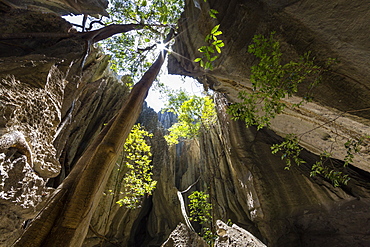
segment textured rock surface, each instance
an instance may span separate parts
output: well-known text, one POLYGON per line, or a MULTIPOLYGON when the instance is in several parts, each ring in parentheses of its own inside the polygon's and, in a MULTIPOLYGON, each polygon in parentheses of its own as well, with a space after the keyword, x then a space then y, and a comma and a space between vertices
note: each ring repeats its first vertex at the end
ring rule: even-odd
MULTIPOLYGON (((114 78, 108 71, 108 57, 96 49, 92 50, 81 69, 81 62, 86 49, 83 41, 76 39, 55 40, 51 39, 35 39, 31 40, 16 40, 12 43, 6 42, 1 42, 0 63, 1 90, 0 103, 1 116, 0 120, 1 192, 0 204, 1 208, 1 224, 0 246, 9 246, 19 235, 22 225, 26 225, 26 220, 33 218, 42 207, 53 186, 58 186, 72 168, 74 164, 89 143, 116 112, 125 98, 127 90, 123 83, 114 78)), ((67 32, 72 26, 56 15, 17 10, 2 14, 0 18, 4 24, 0 28, 3 33, 13 33, 30 31, 35 32, 67 32)))
MULTIPOLYGON (((115 204, 119 195, 104 197, 91 223, 85 246, 161 246, 178 224, 184 221, 177 194, 199 179, 192 190, 208 190, 214 205, 213 219, 230 220, 260 239, 268 246, 370 246, 368 225, 370 217, 370 182, 368 153, 363 152, 354 165, 346 169, 352 179, 347 186, 335 188, 322 177, 310 178, 308 166, 294 167, 287 172, 280 157, 271 154, 270 146, 282 140, 278 135, 293 131, 301 133, 332 120, 331 124, 311 132, 302 139, 304 145, 310 151, 304 151, 303 157, 310 165, 318 159, 315 153, 333 146, 335 158, 343 159, 343 151, 338 148, 348 137, 357 137, 369 132, 369 111, 364 109, 369 106, 369 36, 367 35, 369 4, 362 1, 338 1, 334 3, 312 0, 290 1, 276 1, 208 0, 199 2, 201 10, 189 1, 181 21, 182 35, 177 41, 174 49, 184 57, 172 57, 170 66, 173 72, 194 76, 205 85, 226 95, 229 101, 235 101, 238 90, 250 90, 249 69, 255 60, 245 52, 254 34, 276 31, 286 55, 285 60, 295 57, 310 49, 319 63, 330 57, 337 57, 342 62, 335 66, 333 72, 325 74, 324 83, 316 89, 314 102, 297 111, 289 110, 272 124, 275 132, 268 130, 257 131, 253 128, 245 128, 244 123, 231 121, 225 112, 228 102, 220 94, 217 99, 219 122, 210 130, 203 132, 199 140, 187 141, 167 150, 162 130, 158 125, 155 113, 146 108, 140 122, 157 136, 151 140, 154 165, 154 179, 159 180, 154 195, 147 198, 140 209, 130 211, 115 204), (218 19, 226 46, 213 71, 203 71, 192 62, 206 35, 217 22, 208 18, 209 6, 219 11, 218 19)), ((0 43, 0 73, 3 91, 0 97, 0 146, 1 177, 0 224, 0 245, 7 246, 17 237, 25 221, 35 216, 49 192, 63 180, 87 146, 116 111, 124 99, 127 90, 121 83, 110 76, 107 70, 108 58, 97 50, 93 51, 81 67, 86 44, 77 39, 34 39, 0 43), (24 114, 27 124, 17 126, 23 119, 12 120, 13 111, 29 111, 35 114, 24 114), (32 97, 22 97, 28 90, 32 90, 32 97), (47 114, 48 118, 40 118, 40 114, 47 114), (13 101, 14 96, 23 100, 13 101)), ((55 15, 19 10, 1 13, 0 32, 70 32, 71 25, 55 15)), ((122 173, 114 171, 106 189, 120 191, 122 173)), ((6 9, 16 1, 1 1, 0 11, 6 9)), ((169 117, 160 115, 167 127, 174 120, 169 117)), ((73 11, 65 7, 56 7, 53 11, 73 11)), ((182 194, 185 201, 191 191, 182 194)), ((333 160, 334 164, 341 165, 343 161, 333 160)))
MULTIPOLYGON (((315 102, 305 105, 298 109, 288 109, 272 122, 272 129, 281 135, 285 135, 289 133, 305 134, 301 136, 301 143, 311 151, 318 154, 325 150, 329 150, 335 158, 343 160, 345 153, 343 145, 347 140, 370 134, 369 127, 369 82, 370 72, 368 64, 370 57, 369 37, 365 34, 370 18, 369 13, 370 5, 360 0, 351 2, 351 6, 347 6, 344 1, 329 3, 311 0, 291 1, 210 1, 206 3, 199 1, 202 9, 197 8, 192 1, 187 1, 187 5, 181 25, 182 35, 173 49, 182 56, 174 54, 169 64, 171 72, 197 77, 205 86, 225 94, 231 103, 236 101, 238 92, 242 90, 251 91, 251 84, 249 80, 250 68, 256 61, 246 50, 255 34, 267 34, 274 31, 281 44, 284 55, 283 59, 293 59, 310 50, 317 63, 321 64, 328 58, 337 58, 340 62, 332 68, 332 71, 324 74, 323 81, 313 92, 315 102), (225 47, 217 60, 213 71, 204 71, 192 61, 200 55, 196 49, 204 44, 204 38, 212 27, 219 22, 223 35, 219 38, 224 41, 225 47), (217 21, 211 19, 207 13, 209 8, 217 9, 219 12, 217 21)), ((361 153, 355 160, 355 165, 366 171, 370 171, 369 163, 370 159, 368 148, 364 147, 361 153)), ((288 106, 300 101, 299 95, 295 97, 284 100, 288 106)), ((303 90, 300 95, 305 95, 303 90)))
MULTIPOLYGON (((351 243, 357 245, 367 245, 370 239, 366 237, 368 232, 364 227, 370 214, 368 209, 369 201, 369 174, 354 170, 348 170, 352 179, 346 187, 340 188, 333 188, 331 184, 319 177, 313 178, 309 177, 309 168, 303 166, 287 171, 283 169, 284 164, 279 157, 271 154, 270 145, 277 142, 280 138, 272 132, 266 130, 258 132, 252 128, 246 129, 243 123, 231 121, 225 111, 227 105, 225 100, 221 98, 216 99, 220 123, 200 138, 199 143, 199 148, 186 152, 187 148, 182 149, 181 156, 188 157, 190 153, 200 159, 188 160, 186 165, 181 165, 181 172, 176 173, 176 179, 185 184, 189 184, 196 179, 197 175, 188 178, 188 174, 200 174, 202 182, 193 189, 208 190, 215 205, 213 214, 216 219, 228 220, 228 219, 247 230, 270 246, 308 246, 329 244, 335 246, 345 246, 351 243), (354 237, 353 232, 357 235, 362 237, 354 237)), ((316 159, 315 155, 305 152, 304 157, 308 164, 316 159)))
POLYGON ((194 232, 189 229, 185 224, 180 223, 176 228, 170 235, 166 242, 161 245, 163 247, 173 247, 192 246, 205 247, 209 246, 205 241, 194 232))
POLYGON ((241 247, 266 247, 266 245, 264 244, 250 233, 234 224, 231 226, 229 226, 223 222, 219 220, 216 221, 217 235, 219 236, 216 240, 214 246, 217 247, 226 247, 230 246, 241 247))
MULTIPOLYGON (((154 166, 153 171, 153 179, 158 181, 157 188, 152 196, 146 197, 141 208, 132 210, 119 206, 116 202, 123 196, 119 193, 123 190, 124 185, 122 182, 125 170, 121 169, 122 164, 117 163, 117 168, 113 171, 105 191, 105 195, 100 202, 100 205, 95 213, 91 224, 89 233, 84 243, 84 246, 109 246, 112 244, 123 246, 160 246, 179 223, 183 221, 180 207, 180 203, 177 197, 177 189, 175 185, 173 173, 174 155, 170 154, 163 136, 165 130, 158 121, 157 113, 152 109, 144 106, 138 121, 143 126, 155 136, 147 141, 151 147, 152 157, 154 166)), ((171 119, 172 115, 166 117, 166 113, 161 115, 165 119, 171 119)))
MULTIPOLYGON (((237 100, 237 93, 241 90, 250 90, 250 66, 255 62, 253 57, 247 53, 247 47, 255 34, 267 34, 272 31, 276 31, 285 55, 285 59, 291 59, 311 49, 318 63, 329 57, 337 57, 341 62, 334 67, 332 72, 325 74, 323 83, 315 90, 315 102, 304 106, 298 111, 289 109, 272 122, 272 129, 279 134, 310 132, 302 137, 302 145, 310 151, 316 154, 329 149, 337 159, 343 159, 345 153, 342 147, 345 141, 369 133, 368 88, 369 69, 361 67, 369 61, 369 37, 363 33, 370 19, 367 13, 359 16, 356 9, 360 8, 368 13, 369 5, 360 1, 351 2, 353 8, 349 10, 344 2, 328 3, 317 1, 215 1, 200 2, 201 10, 194 5, 193 1, 189 1, 182 19, 181 30, 183 35, 176 43, 173 49, 182 56, 173 55, 169 64, 172 72, 197 77, 204 85, 222 93, 232 102, 237 100), (197 48, 204 45, 203 39, 218 21, 223 32, 221 39, 225 42, 225 47, 219 59, 215 60, 215 71, 204 71, 191 61, 198 57, 197 48), (209 19, 207 12, 210 7, 220 11, 217 21, 209 19)), ((369 217, 369 173, 369 163, 368 148, 363 147, 362 152, 354 164, 363 170, 352 167, 346 170, 353 179, 348 185, 341 188, 334 188, 320 177, 313 178, 309 177, 309 168, 303 165, 288 172, 282 169, 284 165, 278 156, 271 155, 270 144, 278 143, 281 139, 271 131, 265 130, 257 132, 252 128, 246 129, 243 123, 230 121, 225 112, 226 103, 219 97, 217 102, 221 124, 214 129, 200 140, 200 145, 202 177, 211 189, 211 194, 219 206, 216 210, 217 218, 225 220, 229 218, 261 239, 269 246, 322 246, 326 245, 341 246, 355 245, 360 246, 369 244, 368 231, 363 228, 369 217)), ((310 165, 318 159, 311 153, 305 151, 304 158, 310 165)), ((288 105, 298 101, 300 94, 286 101, 288 105)), ((333 161, 339 165, 341 161, 333 161)), ((183 170, 183 174, 191 172, 183 170)))

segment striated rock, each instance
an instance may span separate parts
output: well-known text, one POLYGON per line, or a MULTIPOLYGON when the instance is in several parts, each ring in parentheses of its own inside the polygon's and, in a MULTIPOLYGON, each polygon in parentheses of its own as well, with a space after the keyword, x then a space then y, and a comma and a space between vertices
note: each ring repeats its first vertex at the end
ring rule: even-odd
POLYGON ((164 129, 169 129, 173 124, 177 122, 177 118, 175 114, 171 112, 167 112, 161 113, 163 112, 158 112, 158 121, 160 122, 164 129))
MULTIPOLYGON (((214 205, 213 218, 225 221, 229 219, 263 241, 267 246, 281 246, 322 245, 345 246, 351 243, 357 245, 369 244, 368 231, 365 226, 370 213, 368 209, 370 192, 369 175, 353 168, 347 170, 352 178, 347 186, 340 188, 333 188, 329 182, 320 177, 311 178, 308 166, 292 167, 290 171, 284 170, 284 162, 277 156, 271 154, 270 145, 281 139, 271 131, 265 130, 258 132, 253 128, 245 128, 244 123, 232 121, 226 113, 227 101, 219 95, 215 98, 218 110, 219 122, 211 129, 203 132, 199 140, 189 140, 167 150, 162 136, 151 140, 154 166, 154 176, 158 184, 153 196, 146 199, 139 210, 129 211, 115 206, 109 210, 103 203, 95 218, 93 227, 98 234, 91 232, 85 246, 95 246, 99 244, 105 246, 115 243, 124 246, 160 246, 179 222, 185 223, 181 209, 181 204, 177 197, 178 191, 183 191, 200 178, 189 191, 182 195, 186 206, 188 202, 187 197, 193 190, 201 190, 210 193, 214 205), (109 216, 113 220, 108 220, 105 215, 109 216)), ((309 163, 316 160, 317 156, 305 150, 304 157, 309 163)), ((233 241, 242 245, 250 241, 240 237, 233 241)), ((142 116, 143 126, 155 126, 147 122, 150 118, 142 116)), ((225 247, 228 240, 220 238, 220 243, 225 247)), ((174 244, 174 240, 168 240, 167 244, 174 244)), ((113 205, 116 198, 106 205, 113 205)), ((146 108, 146 114, 153 115, 146 108)), ((152 130, 158 137, 158 131, 152 130)), ((236 231, 242 231, 238 227, 236 231)))
MULTIPOLYGON (((191 76, 195 77, 207 87, 225 94, 230 102, 238 101, 238 92, 242 90, 251 91, 252 89, 249 79, 251 66, 256 63, 256 59, 246 51, 255 34, 268 34, 276 31, 276 36, 280 42, 284 61, 295 59, 306 52, 311 51, 316 63, 321 65, 329 58, 337 58, 339 62, 323 75, 323 82, 313 90, 314 102, 302 106, 294 109, 289 106, 300 101, 305 92, 304 85, 300 86, 301 92, 295 97, 282 99, 289 107, 273 121, 271 128, 281 136, 292 133, 300 135, 300 140, 303 146, 312 152, 319 154, 326 150, 330 150, 334 158, 343 160, 346 154, 344 143, 350 139, 356 139, 370 134, 369 125, 369 81, 370 73, 369 66, 363 66, 369 62, 369 37, 365 34, 370 18, 368 12, 370 5, 359 0, 351 2, 351 6, 347 6, 344 1, 333 3, 326 3, 312 0, 290 1, 247 1, 234 0, 229 2, 218 1, 200 2, 201 9, 197 8, 192 1, 187 1, 183 19, 180 23, 181 35, 173 47, 175 51, 170 59, 169 70, 173 73, 191 76), (220 56, 214 63, 215 70, 211 71, 204 70, 192 61, 200 55, 196 48, 205 45, 204 38, 216 24, 220 24, 223 35, 219 37, 224 41, 225 45, 220 56), (208 15, 209 7, 219 11, 217 20, 211 19, 208 15), (360 8, 362 14, 358 14, 360 8)), ((367 146, 363 145, 360 154, 354 160, 354 165, 366 171, 370 171, 369 163, 370 159, 367 146)))
POLYGON ((124 207, 120 207, 116 202, 121 198, 120 192, 123 191, 124 185, 122 180, 126 171, 121 163, 117 161, 117 169, 114 169, 108 182, 99 206, 92 219, 89 232, 84 242, 84 246, 110 246, 114 244, 122 246, 160 246, 167 238, 171 232, 183 219, 180 207, 180 203, 177 197, 177 190, 174 186, 174 177, 169 175, 172 171, 173 160, 169 153, 166 142, 163 137, 163 133, 164 129, 158 121, 156 112, 144 104, 143 109, 138 121, 148 131, 154 134, 153 138, 147 139, 148 143, 151 147, 153 167, 153 179, 158 181, 156 188, 152 196, 145 197, 141 207, 136 209, 128 209, 124 207))
MULTIPOLYGON (((0 63, 0 92, 0 154, 1 160, 0 164, 1 176, 0 192, 1 222, 0 246, 9 246, 19 236, 26 221, 33 218, 43 206, 53 188, 49 187, 59 185, 72 169, 74 164, 89 143, 117 111, 126 97, 128 88, 108 70, 109 57, 104 55, 99 49, 92 48, 84 63, 80 63, 84 59, 85 43, 78 39, 35 39, 33 40, 17 40, 13 42, 15 49, 8 49, 13 45, 8 42, 1 42, 0 63)), ((29 31, 36 32, 67 32, 71 25, 60 17, 53 14, 47 14, 19 10, 8 12, 0 17, 4 24, 0 28, 2 32, 13 33, 29 31)))
POLYGON ((242 228, 241 228, 234 224, 231 226, 229 226, 223 222, 219 220, 216 221, 217 235, 219 236, 216 240, 214 246, 217 247, 226 247, 230 246, 241 247, 266 247, 266 245, 264 244, 250 233, 242 228))
POLYGON ((346 151, 343 144, 347 141, 369 135, 369 84, 370 71, 366 65, 369 61, 369 38, 365 31, 370 19, 368 12, 370 5, 361 1, 352 1, 350 7, 344 2, 329 3, 312 0, 290 1, 214 1, 198 1, 199 7, 192 1, 188 1, 180 25, 181 35, 174 45, 168 68, 174 73, 196 77, 204 85, 223 94, 229 102, 236 102, 239 90, 251 91, 250 68, 257 60, 246 51, 255 34, 267 34, 274 31, 281 44, 284 60, 289 61, 310 50, 318 64, 323 64, 328 57, 337 58, 340 62, 323 75, 323 81, 314 91, 314 101, 295 109, 288 107, 300 100, 305 91, 301 91, 295 97, 282 99, 288 106, 285 112, 272 121, 271 128, 274 132, 267 130, 257 131, 253 128, 246 129, 243 123, 231 121, 225 112, 228 103, 221 97, 217 98, 220 125, 200 138, 203 177, 208 179, 212 195, 219 208, 215 214, 220 220, 226 217, 251 232, 269 246, 345 246, 352 245, 361 246, 369 244, 368 232, 363 227, 369 215, 369 164, 370 159, 367 140, 351 166, 343 171, 352 177, 347 187, 334 188, 322 177, 309 177, 310 166, 293 167, 289 172, 283 170, 284 165, 279 157, 271 154, 270 145, 281 142, 281 136, 291 133, 299 134, 301 145, 308 150, 301 155, 311 166, 319 158, 314 155, 328 150, 336 160, 331 161, 334 167, 342 166, 346 151), (216 24, 219 24, 225 46, 220 56, 215 62, 213 71, 204 70, 192 61, 199 56, 197 48, 205 44, 203 39, 216 24), (210 19, 207 12, 211 8, 218 10, 217 20, 210 19))
MULTIPOLYGON (((209 182, 210 192, 217 204, 214 214, 216 218, 225 220, 229 219, 250 232, 269 246, 282 246, 319 245, 330 244, 334 246, 345 246, 351 243, 359 245, 368 243, 367 231, 360 227, 364 224, 370 213, 363 205, 369 205, 369 191, 368 173, 360 172, 355 168, 346 170, 352 178, 347 186, 340 188, 334 188, 326 181, 320 177, 311 178, 309 174, 310 169, 306 166, 292 167, 289 172, 283 169, 284 163, 279 156, 271 155, 270 145, 280 140, 272 131, 265 130, 257 132, 254 128, 246 128, 242 122, 231 121, 229 117, 225 112, 227 105, 225 99, 216 98, 220 124, 200 139, 205 175, 209 182), (332 226, 338 234, 333 231, 319 231, 316 226, 332 226), (352 231, 364 237, 360 239, 353 238, 352 231), (356 213, 351 208, 343 205, 353 205, 356 213), (302 236, 312 236, 310 240, 302 236), (303 218, 309 219, 301 223, 303 218), (321 239, 321 233, 326 236, 321 239)), ((305 151, 302 157, 311 165, 317 158, 314 154, 305 151)))

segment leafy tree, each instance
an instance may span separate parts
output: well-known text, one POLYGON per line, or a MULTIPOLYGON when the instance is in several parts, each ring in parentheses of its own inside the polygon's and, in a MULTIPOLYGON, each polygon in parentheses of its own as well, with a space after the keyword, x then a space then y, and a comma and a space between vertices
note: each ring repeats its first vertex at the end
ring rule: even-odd
POLYGON ((188 196, 189 200, 189 205, 188 203, 190 217, 188 218, 192 221, 197 222, 203 226, 199 235, 203 237, 210 246, 213 246, 214 241, 216 237, 212 230, 212 205, 209 201, 209 195, 202 191, 194 191, 188 196))
POLYGON ((129 0, 125 1, 119 0, 113 0, 108 11, 111 16, 103 21, 107 25, 114 23, 119 24, 134 23, 139 25, 143 25, 143 28, 137 31, 137 35, 129 35, 123 34, 114 36, 104 41, 103 45, 109 52, 112 56, 112 68, 117 71, 136 77, 140 76, 150 65, 153 59, 154 54, 159 50, 155 48, 163 48, 162 41, 170 28, 174 28, 180 15, 183 10, 184 1, 174 0, 129 0))
POLYGON ((171 145, 178 143, 179 139, 183 138, 187 139, 191 139, 197 136, 201 127, 202 126, 207 129, 216 121, 216 113, 213 101, 211 97, 209 96, 202 97, 193 95, 194 96, 189 96, 185 91, 180 90, 168 93, 168 102, 165 107, 162 111, 172 112, 178 116, 178 122, 172 125, 169 129, 169 134, 165 136, 167 143, 171 145))
POLYGON ((126 173, 123 179, 125 186, 125 190, 120 193, 125 196, 117 202, 120 206, 124 205, 128 208, 136 208, 140 206, 141 200, 146 194, 151 194, 155 187, 157 182, 152 180, 152 167, 150 159, 152 155, 150 151, 151 147, 146 142, 145 138, 150 138, 154 135, 145 130, 140 124, 133 125, 133 127, 124 145, 123 153, 126 173))

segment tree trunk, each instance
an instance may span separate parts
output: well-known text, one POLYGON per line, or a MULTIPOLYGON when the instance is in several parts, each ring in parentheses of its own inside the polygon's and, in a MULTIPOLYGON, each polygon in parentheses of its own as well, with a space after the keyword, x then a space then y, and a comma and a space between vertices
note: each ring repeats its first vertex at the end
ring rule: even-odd
POLYGON ((120 153, 124 143, 139 115, 141 111, 143 102, 164 61, 166 51, 163 51, 157 59, 144 75, 140 81, 133 87, 128 99, 124 104, 119 112, 102 131, 81 157, 69 175, 51 196, 46 206, 33 221, 13 246, 22 247, 30 246, 35 247, 43 246, 48 247, 62 247, 66 246, 75 247, 81 246, 87 232, 92 215, 100 199, 108 178, 120 153))

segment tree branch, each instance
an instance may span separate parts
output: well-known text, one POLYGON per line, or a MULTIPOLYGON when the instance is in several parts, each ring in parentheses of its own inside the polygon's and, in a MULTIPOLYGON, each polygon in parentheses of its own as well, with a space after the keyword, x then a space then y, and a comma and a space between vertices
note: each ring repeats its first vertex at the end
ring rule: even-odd
POLYGON ((141 29, 145 27, 156 26, 169 26, 167 25, 157 24, 153 25, 147 24, 134 24, 112 24, 108 26, 103 27, 97 30, 87 32, 65 33, 51 33, 43 32, 21 33, 4 33, 0 34, 0 40, 23 39, 28 39, 43 38, 47 39, 52 38, 65 38, 80 37, 86 40, 90 43, 95 43, 108 38, 116 34, 129 32, 130 31, 137 30, 141 29))
POLYGON ((45 32, 23 33, 4 33, 0 34, 0 40, 21 39, 28 39, 43 38, 47 39, 54 38, 65 38, 80 37, 93 43, 106 39, 116 34, 128 32, 134 30, 142 29, 146 25, 142 24, 114 24, 101 28, 97 30, 87 32, 67 33, 49 33, 45 32))
POLYGON ((129 32, 129 31, 141 29, 146 25, 143 24, 113 24, 96 30, 84 33, 81 35, 83 39, 90 41, 92 42, 90 43, 95 43, 108 38, 116 34, 129 32))

